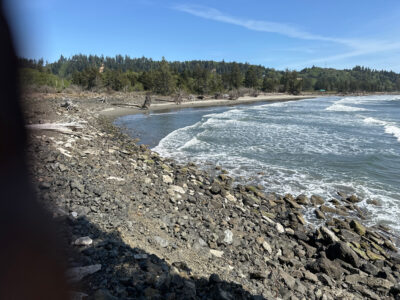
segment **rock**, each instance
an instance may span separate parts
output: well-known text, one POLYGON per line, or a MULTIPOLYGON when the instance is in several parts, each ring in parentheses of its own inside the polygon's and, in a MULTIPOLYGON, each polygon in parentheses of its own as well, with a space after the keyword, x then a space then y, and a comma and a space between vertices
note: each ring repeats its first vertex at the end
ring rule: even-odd
POLYGON ((367 280, 367 285, 372 288, 376 289, 377 288, 382 288, 388 290, 393 286, 394 286, 394 283, 382 278, 372 277, 368 277, 367 280))
POLYGON ((397 252, 398 250, 393 244, 393 243, 388 240, 385 240, 384 243, 385 246, 392 251, 397 252))
POLYGON ((219 194, 221 191, 221 184, 216 180, 215 180, 212 185, 210 189, 210 191, 214 194, 219 194))
POLYGON ((325 285, 332 286, 334 285, 332 280, 328 275, 321 273, 319 274, 317 275, 319 276, 317 276, 320 282, 325 285))
POLYGON ((249 275, 250 279, 261 280, 267 279, 265 278, 267 277, 265 273, 261 272, 250 272, 249 275))
POLYGON ((359 242, 360 240, 360 236, 354 232, 349 230, 343 229, 340 230, 340 235, 343 239, 344 240, 350 242, 359 242))
POLYGON ((213 284, 217 284, 222 282, 222 281, 219 276, 219 275, 214 273, 210 275, 209 278, 209 283, 213 284))
POLYGON ((306 268, 313 272, 314 273, 318 273, 322 272, 328 275, 337 280, 341 278, 344 270, 336 263, 326 258, 322 257, 306 265, 306 268))
POLYGON ((345 200, 352 202, 352 203, 356 203, 361 202, 361 198, 360 200, 356 195, 352 195, 350 196, 345 200))
POLYGON ((317 283, 319 281, 317 276, 309 271, 305 270, 303 273, 303 277, 308 280, 314 283, 317 283))
POLYGON ((397 284, 391 287, 390 292, 394 297, 395 295, 395 297, 400 295, 400 283, 397 284))
POLYGON ((315 214, 318 219, 326 219, 326 218, 323 212, 318 209, 315 209, 315 214))
POLYGON ((51 186, 51 184, 47 182, 42 182, 39 184, 39 188, 43 190, 49 189, 51 186))
POLYGON ((78 181, 74 180, 73 179, 70 183, 70 187, 72 191, 73 190, 75 189, 82 193, 84 193, 85 189, 84 185, 79 183, 78 181))
POLYGON ((336 213, 337 211, 336 209, 325 205, 321 205, 320 208, 320 210, 324 213, 336 213))
POLYGON ((357 255, 346 243, 340 241, 331 245, 327 248, 326 253, 327 257, 332 260, 337 259, 337 258, 349 263, 354 267, 359 268, 360 264, 360 263, 359 259, 357 255))
POLYGON ((72 282, 77 282, 81 280, 83 278, 100 270, 101 270, 101 264, 94 264, 96 265, 92 265, 81 267, 77 267, 69 269, 67 271, 66 275, 68 280, 72 282))
POLYGON ((276 223, 276 227, 275 227, 279 234, 280 233, 284 233, 285 231, 284 227, 279 223, 276 223))
MULTIPOLYGON (((297 214, 296 216, 298 220, 302 225, 306 225, 307 223, 304 218, 302 214, 297 214)), ((294 232, 293 233, 294 235, 294 232)))
POLYGON ((253 195, 249 194, 244 194, 242 195, 243 199, 243 203, 248 206, 258 207, 261 201, 253 195))
POLYGON ((78 217, 78 213, 74 211, 72 213, 71 211, 71 215, 73 218, 77 218, 78 217))
POLYGON ((303 205, 308 205, 309 203, 308 197, 306 195, 302 194, 296 197, 296 202, 303 205))
POLYGON ((171 185, 167 191, 171 191, 181 194, 185 194, 185 190, 181 187, 176 185, 171 185))
POLYGON ((168 175, 163 175, 162 178, 164 183, 169 184, 173 183, 173 179, 168 175))
POLYGON ((333 232, 326 227, 321 225, 320 230, 323 235, 328 241, 329 243, 333 243, 341 241, 340 240, 333 232))
POLYGON ((373 275, 371 276, 376 276, 380 270, 374 265, 371 263, 367 262, 361 266, 361 270, 367 273, 373 275))
POLYGON ((75 240, 74 244, 76 245, 85 246, 91 245, 93 241, 90 237, 86 236, 85 237, 81 237, 75 240))
POLYGON ((366 232, 366 231, 365 227, 358 222, 359 221, 354 220, 353 219, 350 223, 351 228, 357 233, 361 236, 364 236, 366 232))
POLYGON ((161 247, 164 248, 168 247, 169 243, 168 241, 164 239, 159 236, 155 236, 154 239, 157 244, 161 247))
POLYGON ((262 243, 262 246, 264 249, 266 251, 270 254, 272 254, 272 249, 269 243, 265 241, 262 243))
POLYGON ((290 206, 295 209, 301 209, 302 207, 296 202, 295 201, 285 197, 284 200, 288 203, 289 203, 290 206))
POLYGON ((146 254, 135 254, 134 257, 134 259, 139 260, 144 260, 148 258, 148 255, 146 254))
POLYGON ((296 282, 294 278, 290 275, 284 271, 282 270, 280 270, 279 273, 280 277, 287 286, 291 289, 293 289, 295 285, 296 282))
POLYGON ((380 300, 382 298, 375 293, 366 287, 362 285, 353 284, 352 287, 355 291, 357 291, 367 298, 370 299, 376 300, 380 300))
POLYGON ((233 202, 237 202, 237 201, 236 197, 235 197, 228 192, 225 196, 225 198, 229 201, 233 202))
POLYGON ((370 260, 369 259, 366 253, 362 250, 361 250, 359 245, 357 246, 354 245, 358 243, 355 243, 354 242, 349 244, 350 248, 355 252, 362 258, 366 260, 370 260))
POLYGON ((368 201, 367 199, 367 203, 371 205, 377 206, 381 206, 380 202, 377 200, 373 199, 369 199, 368 201))
POLYGON ((366 253, 368 257, 372 260, 383 260, 381 261, 385 260, 385 257, 382 256, 371 251, 372 250, 367 250, 366 253))
POLYGON ((232 244, 233 240, 233 233, 229 230, 228 229, 224 231, 224 237, 223 241, 227 244, 232 244))
POLYGON ((315 195, 312 195, 310 199, 310 202, 314 204, 315 205, 320 205, 324 203, 325 202, 323 198, 319 196, 315 195))
POLYGON ((215 256, 219 258, 221 258, 223 256, 224 252, 222 251, 211 249, 210 248, 210 253, 215 256))
POLYGON ((107 290, 98 290, 87 300, 118 300, 118 298, 111 295, 109 291, 107 290))

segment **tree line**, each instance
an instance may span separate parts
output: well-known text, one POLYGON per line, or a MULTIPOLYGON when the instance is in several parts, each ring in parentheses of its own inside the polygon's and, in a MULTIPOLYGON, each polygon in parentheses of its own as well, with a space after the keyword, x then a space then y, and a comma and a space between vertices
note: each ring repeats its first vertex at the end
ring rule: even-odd
POLYGON ((273 92, 285 92, 293 94, 297 94, 303 91, 354 92, 387 92, 400 91, 400 74, 390 71, 380 71, 358 66, 351 69, 340 70, 329 68, 312 67, 297 71, 286 70, 282 71, 258 65, 252 65, 247 63, 206 61, 196 60, 180 62, 179 61, 169 62, 163 58, 160 62, 149 58, 132 58, 120 55, 109 57, 79 54, 68 58, 62 56, 56 61, 52 63, 44 63, 43 59, 37 60, 19 58, 22 84, 41 85, 47 85, 59 88, 64 88, 71 84, 77 85, 84 89, 91 90, 138 91, 148 91, 159 94, 168 95, 183 91, 189 93, 204 95, 219 94, 246 88, 256 91, 273 92))

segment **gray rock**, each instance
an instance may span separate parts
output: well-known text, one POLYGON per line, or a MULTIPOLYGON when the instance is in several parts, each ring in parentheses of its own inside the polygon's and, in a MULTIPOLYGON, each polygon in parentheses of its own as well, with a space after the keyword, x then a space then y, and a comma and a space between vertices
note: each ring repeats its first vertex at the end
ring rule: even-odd
POLYGON ((143 260, 148 258, 148 255, 146 254, 135 254, 134 257, 134 259, 139 260, 143 260))
POLYGON ((276 227, 275 227, 279 234, 280 233, 284 233, 285 231, 284 227, 279 223, 276 223, 276 227))
POLYGON ((350 196, 345 200, 352 202, 352 203, 356 203, 361 202, 361 198, 360 200, 356 195, 352 195, 350 196))
POLYGON ((107 290, 98 290, 88 299, 91 300, 118 300, 118 298, 111 295, 109 291, 107 290))
POLYGON ((96 265, 92 265, 81 267, 77 267, 69 269, 67 271, 66 275, 68 280, 72 282, 77 282, 89 275, 99 271, 100 269, 101 271, 101 264, 94 264, 96 265))
POLYGON ((310 263, 305 267, 310 270, 314 273, 318 273, 322 272, 330 276, 335 279, 340 279, 342 276, 344 270, 336 263, 326 258, 322 257, 310 263))
POLYGON ((270 254, 272 254, 272 249, 269 243, 265 241, 262 243, 262 246, 264 249, 265 250, 270 254))
POLYGON ((164 183, 169 184, 173 183, 173 179, 168 175, 163 175, 162 178, 164 183))
POLYGON ((326 254, 329 259, 333 260, 337 258, 342 260, 350 264, 354 267, 359 268, 360 266, 360 261, 358 256, 346 243, 339 241, 329 246, 326 251, 326 254))
POLYGON ((221 258, 223 256, 224 252, 222 251, 211 249, 210 248, 210 253, 215 256, 219 258, 221 258))
POLYGON ((155 236, 154 239, 157 244, 161 247, 164 248, 168 247, 169 243, 168 241, 164 239, 159 236, 155 236))
POLYGON ((310 199, 311 203, 313 203, 315 205, 320 205, 324 203, 325 202, 323 198, 319 196, 316 195, 312 195, 310 199))
POLYGON ((85 237, 81 237, 75 240, 74 244, 76 245, 83 246, 87 246, 92 244, 93 242, 93 241, 90 237, 86 236, 85 237))
POLYGON ((282 270, 280 270, 279 273, 280 277, 284 282, 290 289, 293 289, 296 283, 295 279, 290 275, 284 271, 282 270))
POLYGON ((330 243, 339 242, 340 240, 333 232, 326 227, 321 225, 320 230, 323 235, 330 243))
POLYGON ((317 276, 309 271, 307 271, 307 270, 303 272, 304 278, 312 282, 317 283, 319 281, 317 276))
POLYGON ((75 180, 72 180, 70 183, 71 190, 74 190, 75 189, 81 192, 82 193, 84 193, 85 189, 84 185, 75 180))
POLYGON ((224 231, 224 237, 223 241, 228 244, 232 244, 233 240, 233 233, 228 229, 224 231))

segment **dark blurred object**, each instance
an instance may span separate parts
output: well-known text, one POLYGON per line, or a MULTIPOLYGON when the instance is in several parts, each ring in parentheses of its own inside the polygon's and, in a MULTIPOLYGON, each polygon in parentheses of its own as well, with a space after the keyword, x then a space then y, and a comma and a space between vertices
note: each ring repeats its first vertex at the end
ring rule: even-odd
POLYGON ((50 231, 49 226, 50 219, 37 203, 32 189, 29 183, 25 153, 26 139, 24 124, 19 102, 19 96, 17 80, 17 61, 9 28, 4 16, 2 1, 0 1, 0 61, 0 97, 1 101, 0 114, 0 299, 68 299, 61 260, 54 234, 50 231))

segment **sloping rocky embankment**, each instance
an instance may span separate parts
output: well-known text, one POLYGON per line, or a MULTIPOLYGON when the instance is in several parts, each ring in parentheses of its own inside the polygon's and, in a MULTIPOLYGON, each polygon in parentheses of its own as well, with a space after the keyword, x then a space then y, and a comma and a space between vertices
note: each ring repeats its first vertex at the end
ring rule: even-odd
POLYGON ((82 125, 68 134, 48 131, 32 131, 29 151, 32 158, 31 173, 42 203, 51 210, 66 248, 69 268, 67 275, 73 286, 75 299, 322 299, 400 299, 400 259, 393 241, 384 231, 365 227, 351 212, 357 213, 357 197, 338 196, 337 200, 329 202, 318 196, 313 197, 269 194, 254 186, 235 185, 230 177, 221 170, 214 177, 192 164, 179 166, 174 160, 164 159, 144 146, 140 146, 114 128, 109 121, 98 116, 92 106, 86 106, 83 101, 76 104, 73 110, 63 107, 63 102, 53 100, 36 106, 34 115, 45 116, 46 110, 53 115, 52 121, 78 123, 82 125), (324 225, 316 229, 305 222, 302 214, 305 208, 315 207, 319 218, 325 218, 324 225))

